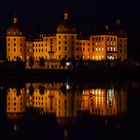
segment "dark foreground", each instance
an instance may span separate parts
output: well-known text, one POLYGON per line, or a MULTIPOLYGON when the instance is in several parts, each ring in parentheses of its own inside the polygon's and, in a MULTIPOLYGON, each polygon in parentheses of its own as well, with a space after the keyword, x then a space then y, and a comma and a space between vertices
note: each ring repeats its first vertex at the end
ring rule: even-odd
POLYGON ((112 68, 114 69, 107 69, 89 70, 85 70, 87 69, 81 70, 57 70, 53 69, 49 70, 45 69, 27 69, 23 70, 13 69, 6 69, 1 71, 0 74, 0 79, 36 79, 54 79, 55 77, 55 80, 59 79, 61 80, 62 79, 65 77, 69 77, 73 79, 98 79, 107 79, 105 80, 112 79, 140 79, 140 75, 139 73, 140 69, 131 69, 133 70, 125 69, 116 69, 112 68), (57 76, 57 79, 56 78, 57 76))

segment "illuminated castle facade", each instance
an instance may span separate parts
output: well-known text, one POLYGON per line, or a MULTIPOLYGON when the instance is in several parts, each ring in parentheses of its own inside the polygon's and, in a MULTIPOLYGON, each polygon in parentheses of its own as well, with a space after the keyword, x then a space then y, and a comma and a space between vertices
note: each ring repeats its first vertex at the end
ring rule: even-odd
POLYGON ((107 25, 106 28, 105 32, 101 34, 91 35, 84 37, 83 38, 81 34, 78 34, 76 26, 72 23, 70 16, 68 12, 64 12, 64 19, 58 25, 56 29, 56 34, 51 36, 49 35, 39 35, 37 39, 32 39, 29 37, 25 36, 24 32, 21 30, 18 22, 18 18, 16 16, 13 18, 13 22, 11 26, 7 29, 6 38, 6 52, 8 61, 16 61, 18 56, 22 61, 24 61, 28 62, 29 58, 32 57, 36 62, 40 60, 41 56, 42 57, 47 61, 54 60, 55 62, 60 60, 64 58, 67 60, 68 59, 74 58, 76 60, 98 60, 96 61, 103 60, 113 60, 118 59, 123 60, 127 60, 127 38, 126 34, 124 30, 120 28, 120 22, 118 19, 116 28, 114 31, 110 31, 107 25))

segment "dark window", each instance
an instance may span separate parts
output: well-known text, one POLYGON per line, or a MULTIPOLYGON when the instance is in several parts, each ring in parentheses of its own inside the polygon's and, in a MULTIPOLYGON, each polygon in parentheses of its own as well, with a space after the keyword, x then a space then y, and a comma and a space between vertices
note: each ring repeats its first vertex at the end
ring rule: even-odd
POLYGON ((65 50, 66 52, 67 48, 65 45, 65 50))
POLYGON ((67 41, 65 41, 65 44, 67 44, 67 41))
POLYGON ((72 45, 72 50, 74 50, 74 47, 72 45))

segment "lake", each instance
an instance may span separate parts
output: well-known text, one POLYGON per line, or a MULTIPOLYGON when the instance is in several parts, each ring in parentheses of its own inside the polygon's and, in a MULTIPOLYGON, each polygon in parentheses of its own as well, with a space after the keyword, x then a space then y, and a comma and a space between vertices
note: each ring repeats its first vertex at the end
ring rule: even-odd
POLYGON ((4 80, 0 81, 0 140, 6 140, 4 139, 13 140, 30 140, 34 139, 45 140, 49 139, 50 140, 54 139, 65 140, 76 140, 80 139, 85 140, 98 140, 103 139, 116 140, 139 139, 138 129, 139 115, 140 83, 139 81, 111 80, 112 81, 100 80, 90 80, 86 79, 78 81, 71 80, 70 78, 66 78, 60 81, 56 80, 32 80, 24 81, 21 79, 17 80, 4 80))

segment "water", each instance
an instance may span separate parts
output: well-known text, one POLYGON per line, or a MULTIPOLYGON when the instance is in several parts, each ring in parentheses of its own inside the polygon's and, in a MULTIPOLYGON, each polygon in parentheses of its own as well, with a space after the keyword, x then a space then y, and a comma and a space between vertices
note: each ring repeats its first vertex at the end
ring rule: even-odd
POLYGON ((45 140, 49 139, 50 140, 56 139, 63 140, 75 140, 79 139, 86 140, 98 140, 103 139, 116 140, 139 139, 138 129, 139 115, 138 116, 139 108, 139 102, 140 82, 136 81, 130 82, 132 81, 85 81, 72 81, 67 79, 62 81, 57 82, 53 81, 24 81, 20 80, 12 81, 1 81, 0 84, 0 140, 16 140, 30 140, 34 139, 45 140))

